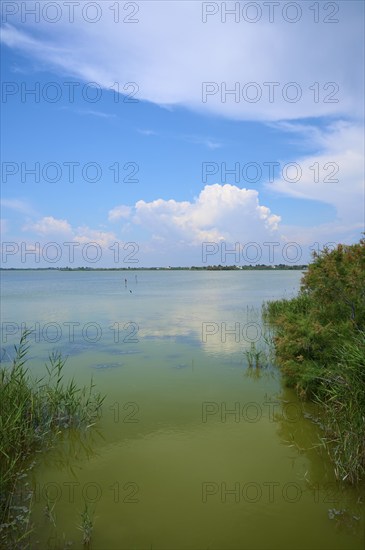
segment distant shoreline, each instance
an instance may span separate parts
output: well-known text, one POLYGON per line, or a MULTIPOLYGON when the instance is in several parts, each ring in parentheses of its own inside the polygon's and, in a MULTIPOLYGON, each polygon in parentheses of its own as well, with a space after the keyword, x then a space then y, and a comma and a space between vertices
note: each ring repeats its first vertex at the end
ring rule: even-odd
POLYGON ((72 268, 68 267, 22 268, 5 268, 1 267, 0 271, 80 271, 143 271, 232 271, 255 270, 267 270, 271 271, 282 270, 305 270, 309 267, 305 264, 301 265, 288 265, 284 264, 272 265, 258 264, 260 265, 238 266, 224 266, 220 265, 214 266, 210 266, 172 267, 128 267, 108 268, 96 267, 98 268, 86 267, 80 267, 72 268))

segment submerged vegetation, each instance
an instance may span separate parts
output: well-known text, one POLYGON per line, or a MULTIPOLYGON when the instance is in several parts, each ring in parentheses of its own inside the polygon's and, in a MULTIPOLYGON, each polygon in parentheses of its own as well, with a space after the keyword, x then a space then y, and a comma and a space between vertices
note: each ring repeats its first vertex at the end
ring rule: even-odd
MULTIPOLYGON (((56 352, 50 356, 45 376, 37 380, 32 379, 25 364, 29 348, 27 339, 31 331, 27 330, 22 333, 19 345, 15 347, 15 357, 11 367, 0 367, 0 521, 0 547, 9 548, 25 547, 27 538, 31 530, 29 521, 32 495, 31 490, 23 490, 28 471, 33 465, 31 458, 34 452, 49 448, 58 436, 68 428, 85 429, 90 428, 100 416, 103 397, 96 391, 92 379, 88 387, 78 388, 74 380, 64 381, 63 368, 66 361, 56 352)), ((48 511, 52 518, 52 509, 48 511)))
POLYGON ((88 504, 85 502, 83 511, 81 513, 81 524, 77 527, 82 531, 83 537, 83 545, 85 549, 90 548, 91 539, 93 527, 93 517, 89 510, 88 504))
POLYGON ((354 484, 365 478, 365 238, 352 246, 339 245, 333 250, 325 249, 315 256, 302 280, 301 289, 298 296, 292 299, 269 302, 264 307, 264 318, 277 329, 274 339, 277 361, 282 371, 286 385, 295 388, 302 399, 309 399, 321 404, 323 412, 324 435, 322 440, 334 464, 336 477, 354 484))

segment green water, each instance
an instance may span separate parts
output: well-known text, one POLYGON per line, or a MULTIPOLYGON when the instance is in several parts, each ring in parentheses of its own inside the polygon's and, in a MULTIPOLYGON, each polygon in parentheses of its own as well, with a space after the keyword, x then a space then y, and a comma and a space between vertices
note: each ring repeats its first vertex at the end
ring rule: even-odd
POLYGON ((83 549, 80 514, 86 502, 93 516, 92 548, 96 550, 123 549, 169 550, 318 549, 362 549, 365 541, 361 488, 342 487, 335 479, 333 469, 324 451, 318 446, 320 430, 306 415, 318 412, 313 407, 299 403, 294 393, 282 387, 279 373, 271 364, 260 315, 262 300, 292 296, 299 287, 301 272, 183 272, 3 272, 2 358, 5 364, 11 353, 11 344, 18 342, 21 323, 36 327, 31 343, 30 368, 39 375, 49 352, 58 348, 67 356, 66 369, 81 385, 93 377, 98 389, 107 395, 100 424, 83 437, 74 433, 66 434, 54 450, 37 457, 37 465, 31 474, 35 530, 32 548, 65 548, 67 541, 73 541, 72 548, 83 549), (268 357, 268 367, 258 376, 248 367, 245 353, 253 342, 268 357), (330 520, 328 509, 347 510, 330 520), (51 519, 44 513, 47 497, 53 513, 51 519))

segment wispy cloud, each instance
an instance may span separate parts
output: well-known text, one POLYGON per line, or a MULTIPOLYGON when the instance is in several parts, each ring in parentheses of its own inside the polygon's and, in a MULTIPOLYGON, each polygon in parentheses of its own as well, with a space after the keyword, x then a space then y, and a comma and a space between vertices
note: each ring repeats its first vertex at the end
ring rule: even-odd
MULTIPOLYGON (((321 130, 317 129, 313 132, 310 127, 308 133, 312 139, 312 144, 319 152, 294 160, 299 168, 298 178, 292 175, 285 174, 266 185, 270 190, 287 196, 320 201, 333 205, 336 209, 339 223, 363 223, 364 209, 364 166, 363 162, 364 140, 363 129, 361 125, 339 121, 321 130)), ((308 130, 299 126, 296 131, 304 131, 308 130)))
POLYGON ((214 150, 223 147, 222 143, 218 142, 211 138, 202 136, 186 135, 181 138, 188 142, 199 145, 202 145, 212 150, 214 150))
MULTIPOLYGON (((123 30, 105 16, 93 26, 79 18, 73 24, 74 33, 69 33, 69 25, 63 20, 50 26, 45 22, 37 24, 38 37, 33 30, 4 25, 3 40, 9 47, 21 50, 40 59, 54 69, 87 81, 94 81, 107 88, 118 82, 137 82, 139 89, 138 98, 164 106, 184 106, 195 111, 217 114, 231 119, 271 121, 327 116, 363 116, 363 86, 360 68, 363 64, 363 37, 361 3, 348 1, 341 11, 341 22, 335 25, 315 24, 303 21, 290 25, 281 17, 273 24, 267 24, 267 17, 255 24, 236 24, 232 21, 222 24, 219 14, 204 24, 194 2, 144 2, 138 25, 124 25, 123 30), (308 49, 308 34, 321 32, 321 59, 326 62, 318 62, 318 48, 308 49), (203 97, 204 83, 210 83, 210 92, 203 97), (266 83, 278 83, 270 92, 266 83), (254 83, 249 92, 245 87, 246 83, 254 83), (230 92, 237 82, 238 87, 235 93, 230 92), (298 99, 292 100, 292 94, 298 93, 298 99), (287 88, 288 83, 295 83, 291 88, 287 88), (347 54, 351 50, 351 59, 347 54)), ((312 15, 305 5, 306 19, 312 15)))
POLYGON ((165 132, 163 133, 159 132, 149 129, 142 129, 138 128, 137 132, 145 136, 160 136, 167 139, 182 140, 188 143, 191 143, 197 145, 202 145, 212 150, 214 150, 223 147, 222 143, 221 143, 216 140, 206 136, 193 135, 177 134, 173 134, 165 132))
POLYGON ((102 112, 103 111, 89 110, 75 110, 76 113, 80 115, 89 116, 95 116, 101 118, 109 119, 113 119, 117 118, 115 114, 102 112))
POLYGON ((28 201, 19 199, 1 199, 0 203, 2 208, 11 210, 24 214, 28 215, 32 215, 36 214, 34 209, 28 201))
POLYGON ((8 230, 8 220, 4 218, 0 219, 0 229, 3 236, 8 230))
POLYGON ((159 135, 156 131, 149 129, 143 129, 137 128, 137 132, 142 135, 147 136, 155 136, 159 135))

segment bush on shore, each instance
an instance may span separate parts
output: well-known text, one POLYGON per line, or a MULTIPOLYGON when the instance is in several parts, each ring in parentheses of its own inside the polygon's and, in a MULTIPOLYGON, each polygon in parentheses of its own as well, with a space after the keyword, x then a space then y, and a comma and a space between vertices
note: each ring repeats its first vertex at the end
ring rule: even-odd
POLYGON ((314 257, 302 279, 301 289, 298 296, 290 300, 281 300, 264 304, 264 318, 276 328, 274 340, 277 361, 282 371, 286 385, 295 388, 301 398, 321 402, 323 409, 323 418, 326 432, 323 440, 334 463, 336 475, 340 479, 354 483, 365 478, 365 238, 355 245, 338 245, 335 250, 325 249, 314 257))

